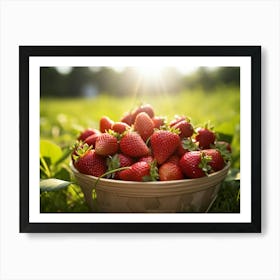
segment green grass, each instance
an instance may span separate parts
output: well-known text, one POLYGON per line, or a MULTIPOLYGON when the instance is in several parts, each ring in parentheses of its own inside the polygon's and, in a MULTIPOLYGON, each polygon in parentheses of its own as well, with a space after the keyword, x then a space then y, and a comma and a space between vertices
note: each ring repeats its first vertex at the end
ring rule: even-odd
MULTIPOLYGON (((165 94, 161 96, 129 97, 116 97, 105 94, 102 94, 92 99, 41 99, 40 104, 40 125, 41 139, 46 139, 50 140, 58 145, 62 148, 66 148, 72 145, 75 141, 76 137, 81 130, 88 127, 99 128, 99 118, 105 115, 116 121, 120 120, 124 113, 131 110, 141 103, 150 103, 154 108, 156 115, 166 116, 169 121, 176 115, 185 115, 191 118, 192 123, 196 127, 201 126, 206 122, 211 121, 215 131, 232 136, 233 160, 232 167, 238 169, 239 167, 239 139, 240 105, 239 90, 235 88, 220 88, 213 92, 206 93, 200 90, 192 91, 185 91, 181 93, 172 95, 165 94)), ((55 212, 56 207, 49 205, 54 201, 62 200, 63 194, 67 199, 67 203, 61 204, 59 211, 63 211, 68 212, 72 209, 80 209, 81 212, 87 209, 83 204, 82 194, 78 186, 72 186, 76 191, 70 190, 68 194, 64 191, 56 200, 50 195, 42 194, 41 201, 41 210, 51 209, 55 212), (80 206, 75 207, 75 203, 80 206), (69 210, 69 205, 71 205, 71 209, 69 210)), ((236 203, 236 198, 238 194, 239 183, 228 189, 223 186, 224 190, 212 207, 213 211, 236 212, 239 205, 239 199, 236 203), (225 197, 232 202, 225 206, 225 197)))

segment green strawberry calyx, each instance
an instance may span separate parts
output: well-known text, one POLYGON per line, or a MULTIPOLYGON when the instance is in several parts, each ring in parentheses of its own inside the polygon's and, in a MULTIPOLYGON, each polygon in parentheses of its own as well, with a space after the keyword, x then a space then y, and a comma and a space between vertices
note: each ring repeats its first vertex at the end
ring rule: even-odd
POLYGON ((198 166, 200 168, 204 171, 207 176, 212 170, 211 166, 208 164, 211 162, 212 158, 211 156, 207 155, 203 152, 201 154, 201 158, 200 162, 198 166))
POLYGON ((152 181, 158 181, 159 177, 158 169, 156 160, 154 160, 149 164, 150 166, 150 174, 147 176, 145 176, 141 179, 145 182, 152 181))
POLYGON ((192 151, 198 150, 198 147, 196 143, 190 138, 184 138, 182 141, 182 145, 185 150, 192 151))
POLYGON ((71 148, 75 154, 74 153, 73 158, 75 162, 80 158, 85 155, 88 151, 92 150, 93 146, 86 143, 80 142, 82 141, 77 141, 71 148))
POLYGON ((225 162, 230 162, 232 160, 232 156, 230 152, 229 152, 225 143, 216 143, 215 145, 211 145, 211 148, 213 148, 219 151, 225 162))

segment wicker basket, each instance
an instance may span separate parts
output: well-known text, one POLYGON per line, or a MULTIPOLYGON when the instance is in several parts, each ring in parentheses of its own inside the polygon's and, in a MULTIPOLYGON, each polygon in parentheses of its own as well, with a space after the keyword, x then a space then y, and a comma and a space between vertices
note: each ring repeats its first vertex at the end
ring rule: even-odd
POLYGON ((135 213, 159 213, 182 212, 207 212, 215 200, 221 183, 225 178, 229 169, 229 163, 223 170, 214 173, 206 177, 195 179, 178 180, 161 182, 137 182, 123 181, 108 179, 102 179, 95 185, 97 177, 79 173, 71 164, 71 168, 84 194, 87 203, 92 211, 107 212, 122 213, 126 212, 135 213), (95 205, 91 195, 94 188, 96 192, 97 205, 95 205))

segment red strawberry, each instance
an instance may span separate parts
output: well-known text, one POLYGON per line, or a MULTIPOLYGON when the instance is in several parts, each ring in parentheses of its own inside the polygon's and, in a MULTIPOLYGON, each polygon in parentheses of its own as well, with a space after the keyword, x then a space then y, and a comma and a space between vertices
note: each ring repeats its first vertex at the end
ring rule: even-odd
POLYGON ((138 132, 138 133, 142 138, 145 142, 146 142, 149 137, 153 134, 154 128, 154 124, 152 120, 147 113, 143 112, 142 112, 137 115, 137 116, 134 123, 134 130, 138 132))
POLYGON ((149 150, 149 149, 139 134, 135 132, 127 132, 122 138, 120 141, 120 148, 122 152, 123 153, 132 157, 140 157, 148 155, 150 151, 149 150))
POLYGON ((98 133, 93 134, 86 138, 86 139, 83 141, 89 145, 91 145, 94 149, 96 141, 96 140, 101 133, 98 131, 98 133))
POLYGON ((160 129, 161 126, 165 125, 166 120, 165 119, 164 117, 160 117, 156 116, 152 118, 152 120, 154 124, 154 128, 160 129))
POLYGON ((155 117, 154 116, 154 111, 151 105, 149 104, 146 104, 142 105, 134 110, 132 114, 132 120, 133 124, 136 118, 139 113, 143 112, 147 113, 150 117, 151 118, 155 117))
MULTIPOLYGON (((109 157, 107 161, 108 169, 108 171, 114 171, 114 170, 122 167, 126 167, 131 166, 134 162, 134 160, 130 157, 126 155, 122 154, 116 154, 112 157, 109 157)), ((113 173, 112 178, 119 179, 119 171, 113 173)))
POLYGON ((190 122, 187 122, 186 120, 182 120, 178 122, 174 125, 172 126, 176 129, 178 129, 180 130, 180 134, 179 134, 181 138, 187 137, 191 137, 193 135, 194 131, 193 127, 190 122))
POLYGON ((207 128, 201 128, 196 132, 198 133, 195 138, 198 143, 199 143, 199 147, 202 149, 206 149, 210 148, 210 145, 214 144, 216 138, 215 133, 207 128))
POLYGON ((151 164, 154 160, 154 158, 150 155, 142 157, 137 161, 144 161, 148 163, 149 164, 151 164))
POLYGON ((100 135, 99 135, 97 139, 96 138, 95 149, 96 153, 103 156, 113 155, 114 154, 118 151, 119 145, 116 137, 108 133, 104 133, 100 135))
POLYGON ((221 154, 218 150, 214 149, 207 149, 202 151, 208 156, 211 157, 211 161, 209 163, 213 171, 218 171, 223 169, 225 165, 225 162, 221 154))
POLYGON ((175 117, 176 118, 171 121, 170 122, 169 124, 171 127, 180 122, 184 120, 186 120, 186 116, 180 116, 176 115, 175 117))
POLYGON ((129 169, 124 170, 120 171, 119 176, 119 177, 121 180, 130 181, 144 181, 146 176, 149 176, 150 174, 150 166, 147 162, 141 161, 142 162, 137 162, 130 166, 129 169))
POLYGON ((184 155, 185 153, 189 151, 193 151, 198 150, 198 147, 196 143, 190 138, 184 138, 181 140, 176 152, 180 157, 184 155))
POLYGON ((197 178, 206 176, 207 172, 208 172, 212 169, 209 165, 210 160, 211 162, 211 158, 206 155, 201 151, 192 151, 190 152, 186 152, 182 157, 179 162, 179 166, 180 166, 183 173, 189 178, 197 178))
POLYGON ((161 164, 165 162, 174 152, 177 148, 180 142, 180 137, 176 134, 170 131, 162 130, 158 130, 153 133, 150 139, 151 146, 153 153, 153 155, 158 164, 161 164))
POLYGON ((91 135, 93 135, 97 133, 101 133, 96 129, 93 129, 89 128, 87 129, 82 132, 81 133, 77 139, 83 141, 88 137, 91 135))
POLYGON ((230 154, 232 151, 231 146, 228 142, 224 141, 218 141, 215 143, 215 147, 219 149, 222 149, 220 148, 224 149, 225 148, 230 154))
POLYGON ((94 150, 90 150, 79 156, 75 163, 75 166, 79 172, 90 175, 98 177, 102 175, 106 172, 107 168, 105 159, 101 156, 96 154, 94 150))
POLYGON ((133 124, 133 117, 131 113, 127 113, 121 118, 121 122, 123 122, 129 125, 129 126, 133 124))
POLYGON ((112 125, 111 129, 116 132, 121 134, 122 133, 127 130, 131 128, 130 127, 127 123, 123 122, 116 122, 112 125))
POLYGON ((184 178, 184 176, 179 166, 171 162, 167 162, 160 166, 159 171, 159 175, 160 181, 178 180, 180 180, 184 178))
POLYGON ((111 119, 106 116, 103 116, 100 120, 99 124, 100 128, 100 132, 104 133, 110 129, 111 129, 111 128, 114 123, 111 119))
POLYGON ((177 155, 175 154, 173 155, 169 158, 168 159, 166 162, 167 163, 172 163, 178 165, 179 163, 180 157, 177 155))

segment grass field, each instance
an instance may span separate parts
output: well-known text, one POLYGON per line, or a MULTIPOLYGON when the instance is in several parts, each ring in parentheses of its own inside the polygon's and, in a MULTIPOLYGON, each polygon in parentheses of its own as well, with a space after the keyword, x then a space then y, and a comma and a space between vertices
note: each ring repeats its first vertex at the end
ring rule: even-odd
MULTIPOLYGON (((100 116, 106 115, 115 121, 119 120, 124 112, 131 110, 141 103, 150 103, 154 108, 156 115, 166 116, 169 121, 176 115, 185 115, 190 117, 192 122, 195 127, 201 126, 210 120, 216 132, 232 136, 233 160, 232 166, 236 173, 239 167, 239 143, 240 101, 238 88, 221 88, 213 92, 206 93, 199 90, 189 92, 185 91, 181 93, 172 95, 152 96, 148 96, 140 98, 130 97, 123 97, 121 98, 103 94, 91 99, 41 99, 40 104, 40 125, 41 139, 45 139, 50 140, 62 149, 67 148, 73 144, 79 131, 88 127, 98 128, 100 116)), ((74 185, 55 194, 49 193, 41 193, 41 211, 87 211, 87 207, 84 205, 82 195, 78 186, 74 185)), ((237 199, 238 191, 236 184, 232 191, 228 183, 226 190, 219 197, 223 197, 222 201, 217 200, 211 209, 214 211, 222 211, 231 212, 238 211, 239 200, 237 199)), ((67 169, 68 157, 61 168, 67 169)), ((60 170, 57 173, 61 178, 60 170)))

